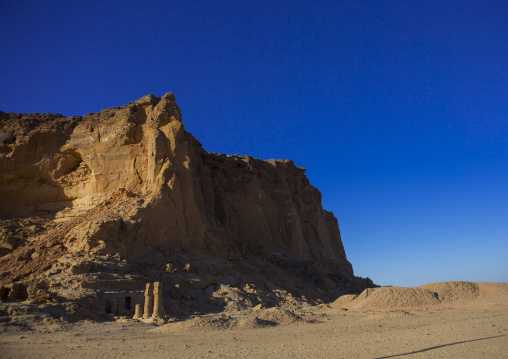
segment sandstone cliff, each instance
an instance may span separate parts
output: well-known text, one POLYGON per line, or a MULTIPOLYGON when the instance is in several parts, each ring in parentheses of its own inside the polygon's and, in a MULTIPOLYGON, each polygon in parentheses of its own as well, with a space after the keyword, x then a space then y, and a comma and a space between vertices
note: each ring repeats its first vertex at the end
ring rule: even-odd
MULTIPOLYGON (((297 167, 289 160, 261 160, 246 156, 231 156, 206 152, 198 141, 183 128, 180 110, 170 92, 161 98, 149 95, 125 106, 106 109, 80 117, 65 117, 55 114, 0 114, 0 256, 0 284, 32 281, 42 278, 49 282, 66 267, 73 266, 74 274, 94 271, 91 266, 86 270, 76 270, 77 262, 95 262, 115 258, 127 265, 144 261, 145 265, 156 257, 161 260, 152 266, 170 265, 181 255, 197 264, 216 260, 238 269, 247 263, 270 263, 303 283, 307 280, 323 290, 336 294, 362 288, 373 283, 355 278, 344 251, 336 218, 322 208, 320 192, 309 183, 303 168, 297 167)), ((161 274, 148 273, 136 267, 136 273, 142 281, 161 274)), ((108 272, 103 268, 95 267, 97 273, 108 272)), ((269 273, 262 278, 275 281, 269 273)), ((209 266, 200 276, 207 276, 209 266)))

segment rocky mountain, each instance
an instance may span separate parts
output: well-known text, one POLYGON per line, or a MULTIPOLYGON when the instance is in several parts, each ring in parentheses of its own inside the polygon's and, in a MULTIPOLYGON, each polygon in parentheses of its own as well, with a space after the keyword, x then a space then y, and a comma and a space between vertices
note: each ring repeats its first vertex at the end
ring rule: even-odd
MULTIPOLYGON (((260 304, 275 305, 292 298, 300 302, 336 299, 337 295, 361 290, 373 284, 370 280, 355 277, 344 251, 336 218, 321 207, 321 193, 308 182, 304 168, 296 167, 291 160, 262 160, 247 156, 228 155, 206 152, 195 138, 185 131, 180 110, 171 92, 160 98, 150 95, 124 106, 110 108, 83 116, 66 117, 56 114, 16 114, 0 112, 0 256, 0 282, 3 300, 7 302, 40 303, 63 315, 79 314, 94 318, 107 314, 107 293, 138 292, 146 283, 157 280, 165 284, 165 307, 176 315, 227 307, 228 303, 236 302, 241 308, 260 304), (210 300, 230 291, 223 286, 245 293, 244 300, 210 300)), ((132 314, 126 304, 124 314, 132 314)))

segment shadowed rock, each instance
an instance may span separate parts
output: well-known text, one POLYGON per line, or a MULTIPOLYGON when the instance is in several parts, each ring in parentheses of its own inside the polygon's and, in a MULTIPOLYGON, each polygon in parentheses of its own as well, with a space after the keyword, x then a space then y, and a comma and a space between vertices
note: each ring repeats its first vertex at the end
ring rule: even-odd
MULTIPOLYGON (((194 294, 185 295, 184 291, 199 291, 200 295, 211 295, 207 288, 225 283, 236 286, 254 283, 270 288, 274 286, 316 298, 332 297, 353 290, 361 291, 373 282, 354 277, 352 267, 345 255, 336 218, 321 207, 321 193, 308 182, 304 168, 295 166, 291 160, 262 160, 247 156, 228 155, 206 152, 195 138, 185 131, 180 110, 173 95, 169 93, 160 98, 150 94, 125 106, 109 108, 80 117, 68 117, 50 114, 0 114, 0 254, 0 284, 11 286, 12 282, 29 282, 42 276, 56 283, 52 288, 65 288, 70 285, 107 291, 117 280, 122 293, 138 293, 140 282, 165 281, 166 295, 179 290, 172 303, 161 303, 160 308, 178 308, 183 300, 197 298, 194 294), (174 265, 182 258, 186 259, 185 270, 181 272, 174 265)), ((144 310, 144 317, 152 315, 151 307, 144 310)))

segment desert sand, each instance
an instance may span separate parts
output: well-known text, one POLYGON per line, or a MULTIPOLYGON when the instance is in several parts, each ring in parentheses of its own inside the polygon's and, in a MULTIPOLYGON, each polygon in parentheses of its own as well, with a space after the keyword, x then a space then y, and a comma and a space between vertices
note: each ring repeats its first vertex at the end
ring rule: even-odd
POLYGON ((508 358, 508 283, 496 283, 444 282, 430 284, 416 288, 384 287, 366 290, 358 296, 349 295, 338 298, 335 302, 307 307, 294 312, 279 308, 270 308, 199 316, 158 326, 153 324, 120 317, 115 321, 102 323, 87 321, 74 323, 52 320, 34 325, 11 322, 1 327, 0 348, 3 358, 119 358, 128 357, 151 358, 231 358, 235 357, 270 358, 395 358, 399 357, 422 358, 508 358))

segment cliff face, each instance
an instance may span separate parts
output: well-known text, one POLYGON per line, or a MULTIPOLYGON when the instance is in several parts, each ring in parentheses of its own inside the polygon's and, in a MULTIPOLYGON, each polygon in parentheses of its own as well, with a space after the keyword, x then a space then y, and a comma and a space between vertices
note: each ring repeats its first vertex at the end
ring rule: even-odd
POLYGON ((336 219, 332 214, 322 209, 320 192, 311 186, 302 169, 287 160, 272 160, 264 161, 247 156, 229 156, 205 152, 195 138, 184 130, 179 109, 172 94, 167 94, 160 99, 150 95, 126 106, 108 109, 82 117, 67 118, 56 115, 2 115, 0 171, 0 212, 3 217, 41 216, 61 221, 68 220, 94 209, 101 209, 102 220, 81 222, 67 234, 65 242, 69 247, 123 255, 140 255, 157 250, 177 250, 200 251, 230 259, 238 259, 253 253, 281 253, 291 257, 320 262, 325 259, 341 262, 348 267, 336 219), (121 206, 106 207, 116 195, 123 193, 125 198, 121 206))
POLYGON ((331 291, 332 295, 362 288, 373 283, 355 278, 344 251, 336 218, 322 208, 320 192, 309 183, 303 168, 296 167, 290 160, 261 160, 246 156, 231 156, 206 152, 198 141, 184 129, 179 108, 171 93, 159 98, 150 94, 126 106, 105 109, 82 117, 65 117, 54 114, 0 114, 0 256, 0 284, 37 282, 44 278, 44 288, 90 287, 108 289, 114 282, 147 282, 156 278, 168 284, 197 289, 196 280, 207 278, 204 285, 212 280, 218 286, 228 274, 231 283, 276 283, 296 292, 305 286, 312 295, 331 291), (192 277, 191 262, 199 279, 192 277))

